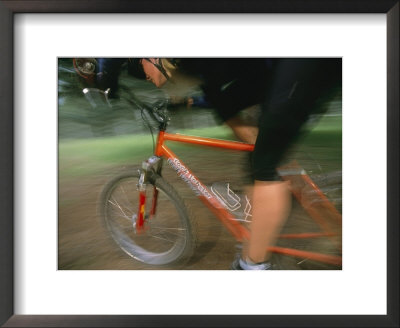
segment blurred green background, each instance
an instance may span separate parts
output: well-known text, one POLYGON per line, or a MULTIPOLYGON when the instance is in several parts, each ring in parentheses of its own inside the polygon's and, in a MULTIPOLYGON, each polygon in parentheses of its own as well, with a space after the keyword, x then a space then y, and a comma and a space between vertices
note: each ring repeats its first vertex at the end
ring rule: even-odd
MULTIPOLYGON (((150 83, 132 78, 123 71, 120 77, 119 99, 110 99, 111 107, 105 103, 97 102, 95 108, 86 98, 82 91, 85 86, 80 81, 74 71, 71 58, 59 59, 59 76, 58 80, 59 98, 58 126, 59 146, 59 176, 70 175, 83 175, 93 173, 106 167, 131 163, 139 163, 152 153, 153 139, 139 109, 129 103, 130 91, 135 89, 135 93, 145 105, 153 106, 166 101, 170 98, 164 91, 156 88, 150 83)), ((341 94, 337 93, 329 102, 325 104, 328 108, 324 115, 312 117, 306 128, 310 131, 296 144, 296 149, 307 153, 330 170, 334 169, 340 170, 342 158, 342 111, 341 94)), ((171 105, 170 115, 171 119, 168 131, 173 132, 225 139, 235 139, 230 129, 220 124, 211 108, 189 108, 179 104, 171 105)), ((175 149, 182 149, 185 153, 198 150, 194 147, 177 145, 175 149)), ((195 88, 185 91, 192 95, 201 95, 201 91, 195 88)))

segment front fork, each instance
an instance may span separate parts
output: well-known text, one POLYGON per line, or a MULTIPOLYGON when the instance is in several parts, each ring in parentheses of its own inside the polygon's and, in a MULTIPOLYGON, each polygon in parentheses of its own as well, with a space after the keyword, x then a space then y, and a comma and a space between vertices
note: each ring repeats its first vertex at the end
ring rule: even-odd
POLYGON ((155 156, 151 156, 150 158, 142 163, 142 167, 139 171, 140 175, 138 184, 137 185, 137 189, 139 193, 139 203, 138 212, 136 218, 134 222, 134 227, 137 233, 143 232, 145 228, 144 224, 146 219, 150 219, 155 215, 156 211, 157 202, 158 196, 158 191, 155 185, 153 187, 153 193, 151 209, 149 215, 146 215, 145 211, 146 207, 146 184, 148 180, 148 176, 154 172, 161 176, 162 165, 162 161, 160 157, 155 156))

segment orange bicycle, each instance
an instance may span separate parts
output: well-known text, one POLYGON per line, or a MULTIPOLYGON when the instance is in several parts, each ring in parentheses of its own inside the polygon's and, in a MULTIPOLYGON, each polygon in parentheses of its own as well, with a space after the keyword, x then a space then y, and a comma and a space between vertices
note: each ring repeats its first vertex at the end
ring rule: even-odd
MULTIPOLYGON (((206 186, 172 151, 167 145, 168 141, 247 152, 253 151, 254 145, 240 142, 184 135, 166 132, 169 119, 166 108, 160 109, 141 108, 158 124, 158 134, 153 156, 142 163, 141 169, 136 172, 126 172, 112 179, 103 189, 100 200, 100 214, 106 227, 114 240, 124 252, 136 260, 150 265, 161 266, 185 263, 194 253, 196 246, 196 225, 184 202, 175 189, 162 176, 163 163, 167 162, 182 180, 186 182, 196 195, 215 215, 238 242, 242 243, 249 238, 248 224, 251 205, 247 197, 239 197, 228 185, 221 189, 206 186), (234 215, 237 208, 241 208, 241 219, 234 215)), ((286 247, 273 246, 268 249, 272 253, 325 263, 340 269, 342 263, 341 250, 341 214, 320 188, 313 182, 304 169, 294 162, 279 168, 278 173, 283 180, 290 181, 291 191, 298 202, 320 227, 320 231, 284 234, 280 235, 280 239, 304 239, 327 238, 334 246, 335 254, 327 254, 286 247)))

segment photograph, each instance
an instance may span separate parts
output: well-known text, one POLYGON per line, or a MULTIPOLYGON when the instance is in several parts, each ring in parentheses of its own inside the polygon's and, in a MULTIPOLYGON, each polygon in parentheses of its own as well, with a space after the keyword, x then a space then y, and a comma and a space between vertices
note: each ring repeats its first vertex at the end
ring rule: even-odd
POLYGON ((342 197, 342 58, 113 58, 58 58, 58 270, 121 270, 150 269, 220 270, 324 270, 341 269, 342 197))

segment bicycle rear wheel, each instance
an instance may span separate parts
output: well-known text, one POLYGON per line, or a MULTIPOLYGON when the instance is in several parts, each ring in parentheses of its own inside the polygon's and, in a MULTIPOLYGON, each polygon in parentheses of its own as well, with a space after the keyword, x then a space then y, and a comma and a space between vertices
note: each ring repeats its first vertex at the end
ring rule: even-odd
POLYGON ((191 256, 195 247, 196 240, 192 227, 193 222, 188 213, 187 209, 182 200, 173 188, 162 178, 156 175, 151 176, 146 186, 145 230, 141 233, 136 232, 134 225, 136 220, 139 204, 139 193, 137 189, 139 174, 125 173, 115 178, 108 183, 103 190, 100 203, 100 214, 106 227, 114 240, 124 252, 136 260, 147 264, 159 266, 177 264, 181 264, 187 261, 191 256), (157 208, 154 216, 150 217, 154 188, 158 191, 157 208))
MULTIPOLYGON (((339 224, 331 219, 330 226, 338 235, 332 239, 325 237, 298 239, 279 239, 278 246, 306 251, 321 253, 328 255, 341 256, 341 247, 337 247, 341 242, 341 229, 339 232, 339 224)), ((335 171, 327 173, 311 176, 312 180, 341 215, 342 209, 342 171, 335 171)), ((315 261, 305 258, 300 258, 279 254, 272 254, 272 261, 275 268, 281 270, 340 270, 342 266, 315 261)), ((321 232, 321 227, 315 223, 304 208, 294 199, 291 212, 284 229, 283 234, 310 232, 321 232)), ((304 188, 302 196, 308 200, 307 206, 313 205, 317 207, 326 201, 315 196, 316 192, 314 188, 304 188)))

